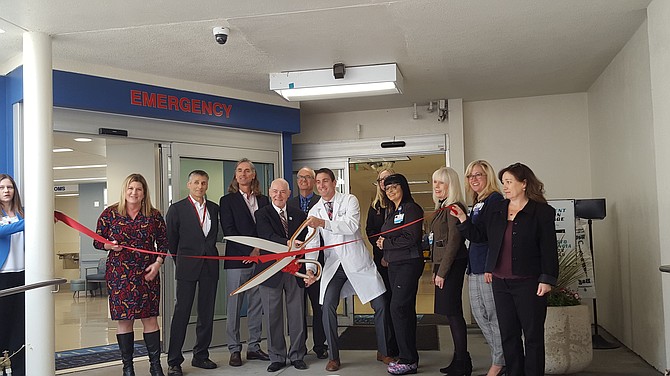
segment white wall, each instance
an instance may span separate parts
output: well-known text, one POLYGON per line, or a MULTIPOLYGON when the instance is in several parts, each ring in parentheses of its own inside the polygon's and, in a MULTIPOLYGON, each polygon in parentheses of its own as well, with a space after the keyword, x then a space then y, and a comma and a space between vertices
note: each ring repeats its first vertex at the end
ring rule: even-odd
MULTIPOLYGON (((57 253, 79 253, 79 233, 76 231, 59 222, 55 225, 54 238, 54 277, 59 278, 65 278, 69 280, 74 279, 78 279, 80 275, 79 268, 71 269, 63 269, 64 261, 58 257, 57 253)), ((55 209, 64 213, 78 221, 78 197, 55 197, 55 209)))
MULTIPOLYGON (((599 323, 628 347, 659 369, 665 369, 665 342, 663 332, 663 304, 660 273, 659 222, 657 179, 658 173, 655 154, 647 25, 645 21, 588 91, 592 183, 593 195, 607 197, 607 218, 594 226, 594 235, 599 323)), ((667 164, 667 160, 660 162, 664 168, 667 164)), ((667 65, 664 70, 667 75, 667 65)))
POLYGON ((544 184, 548 198, 591 198, 589 157, 587 101, 585 93, 470 102, 463 103, 465 162, 469 162, 476 159, 486 159, 498 170, 516 162, 521 162, 529 166, 544 184))
MULTIPOLYGON (((670 264, 670 211, 670 198, 667 194, 667 190, 670 185, 670 175, 668 171, 668 161, 670 161, 670 101, 670 76, 667 71, 670 66, 670 24, 670 2, 666 0, 654 0, 647 8, 648 22, 649 54, 650 65, 652 112, 654 127, 654 136, 656 167, 655 173, 658 196, 657 201, 659 212, 657 225, 659 234, 660 260, 663 265, 670 264)), ((656 367, 660 369, 667 368, 670 363, 670 318, 670 299, 670 275, 665 274, 661 276, 663 293, 664 323, 664 357, 654 360, 654 364, 660 364, 664 367, 656 367)), ((657 273, 655 269, 649 273, 657 273)), ((661 332, 660 326, 656 331, 661 332)))

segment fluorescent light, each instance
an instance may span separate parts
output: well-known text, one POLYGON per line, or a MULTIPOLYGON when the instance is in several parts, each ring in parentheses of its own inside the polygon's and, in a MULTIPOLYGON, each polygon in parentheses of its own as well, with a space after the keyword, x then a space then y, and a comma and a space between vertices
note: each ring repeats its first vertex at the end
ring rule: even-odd
POLYGON ((412 180, 408 181, 409 186, 410 185, 415 184, 426 184, 430 183, 426 180, 412 180))
POLYGON ((1 29, 0 30, 0 34, 5 33, 5 30, 1 29))
POLYGON ((346 67, 345 78, 335 79, 333 75, 333 69, 322 69, 292 72, 270 73, 270 88, 289 101, 313 100, 324 99, 345 98, 402 93, 403 79, 396 63, 366 66, 346 67))
POLYGON ((70 148, 54 148, 53 151, 55 153, 67 152, 71 152, 74 150, 70 148))
POLYGON ((97 165, 83 165, 65 166, 61 166, 53 167, 54 170, 58 170, 75 169, 97 168, 104 168, 108 166, 105 164, 99 164, 97 165))
POLYGON ((106 177, 90 177, 88 178, 74 178, 58 179, 54 179, 53 182, 65 182, 84 181, 106 181, 106 177))
POLYGON ((77 193, 70 193, 68 194, 56 194, 55 197, 76 197, 80 195, 77 193))
POLYGON ((80 138, 75 138, 74 141, 81 142, 91 142, 92 140, 93 139, 82 137, 78 137, 80 138))

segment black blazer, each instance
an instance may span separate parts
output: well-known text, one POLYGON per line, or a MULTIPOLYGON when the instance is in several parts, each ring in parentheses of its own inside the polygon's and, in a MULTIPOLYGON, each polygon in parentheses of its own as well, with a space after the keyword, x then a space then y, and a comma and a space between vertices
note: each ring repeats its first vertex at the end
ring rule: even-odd
MULTIPOLYGON (((220 220, 222 229, 225 236, 234 236, 238 235, 249 236, 257 236, 255 221, 250 212, 242 195, 239 191, 235 193, 229 193, 221 197, 220 202, 220 220)), ((226 250, 225 252, 227 256, 249 256, 253 248, 234 242, 226 242, 226 250)), ((234 261, 226 260, 224 263, 224 269, 231 269, 248 268, 254 265, 253 263, 245 264, 240 261, 234 261)), ((256 196, 259 209, 269 204, 269 200, 267 196, 261 195, 256 196)))
MULTIPOLYGON (((302 210, 300 204, 300 195, 298 194, 297 196, 290 198, 287 202, 287 206, 292 206, 300 210, 302 210)), ((308 204, 308 212, 320 199, 322 197, 315 193, 311 198, 308 204)), ((307 212, 303 214, 307 215, 307 212)))
MULTIPOLYGON (((289 238, 284 233, 284 229, 282 225, 280 217, 273 205, 268 205, 255 212, 258 237, 265 239, 284 245, 286 245, 289 238)), ((294 233, 306 218, 306 216, 302 210, 286 205, 286 212, 288 224, 289 237, 294 233)), ((280 281, 282 272, 278 272, 261 284, 268 287, 276 287, 280 281)), ((260 263, 256 266, 255 275, 272 265, 275 261, 271 261, 264 263, 260 263)), ((304 240, 308 229, 304 229, 298 237, 299 240, 304 240)), ((296 277, 296 281, 300 287, 304 287, 304 282, 302 278, 296 277)), ((305 268, 302 264, 300 271, 305 274, 305 268)), ((261 250, 261 254, 270 254, 271 252, 261 250)))
MULTIPOLYGON (((382 235, 384 238, 383 248, 384 258, 389 264, 399 261, 403 261, 423 257, 422 249, 423 221, 419 221, 410 226, 382 235)), ((385 221, 381 228, 381 232, 388 231, 419 219, 423 218, 424 212, 422 208, 414 202, 409 201, 407 202, 402 202, 397 209, 393 211, 389 210, 386 211, 385 221)))
POLYGON ((209 260, 186 257, 179 257, 184 255, 201 256, 218 256, 216 245, 218 230, 218 224, 219 206, 213 202, 206 200, 206 208, 211 220, 211 227, 206 237, 200 226, 198 214, 188 198, 175 202, 170 206, 166 215, 167 235, 169 252, 174 255, 173 259, 176 265, 176 271, 175 276, 177 280, 196 281, 201 277, 201 272, 205 272, 204 276, 218 280, 219 276, 219 260, 209 260))
MULTIPOLYGON (((525 207, 515 215, 512 232, 512 271, 514 275, 525 276, 538 276, 538 282, 555 285, 558 277, 558 265, 557 242, 555 227, 555 209, 547 204, 529 200, 525 207)), ((470 218, 457 226, 465 238, 475 242, 489 242, 489 250, 486 261, 485 272, 492 272, 497 262, 507 224, 508 208, 509 200, 492 202, 484 208, 477 223, 473 225, 470 218)))

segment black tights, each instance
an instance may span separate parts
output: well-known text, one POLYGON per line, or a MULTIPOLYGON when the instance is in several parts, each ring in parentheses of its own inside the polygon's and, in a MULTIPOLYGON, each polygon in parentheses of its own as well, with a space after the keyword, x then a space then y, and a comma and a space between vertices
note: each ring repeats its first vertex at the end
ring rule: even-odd
POLYGON ((467 333, 466 324, 463 315, 449 315, 447 317, 454 345, 455 357, 457 359, 467 359, 467 333))

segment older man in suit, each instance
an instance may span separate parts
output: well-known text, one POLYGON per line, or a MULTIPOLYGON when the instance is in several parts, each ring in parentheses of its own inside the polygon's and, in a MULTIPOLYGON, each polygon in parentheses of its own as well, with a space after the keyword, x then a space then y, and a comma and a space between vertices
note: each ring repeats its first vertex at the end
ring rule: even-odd
POLYGON ((219 205, 205 199, 209 178, 208 174, 201 170, 194 170, 189 174, 187 185, 189 196, 171 205, 166 216, 167 232, 169 249, 176 266, 176 304, 171 326, 168 356, 168 376, 182 376, 181 364, 184 360, 182 349, 196 291, 198 291, 196 341, 193 351, 192 365, 199 368, 212 369, 218 366, 209 359, 208 349, 211 344, 216 293, 219 275, 219 260, 209 260, 182 256, 217 256, 216 242, 217 238, 219 205))
MULTIPOLYGON (((306 294, 309 298, 311 304, 313 317, 312 323, 313 339, 313 349, 318 359, 326 359, 328 356, 328 347, 326 344, 326 338, 323 326, 322 315, 322 307, 319 302, 320 281, 317 281, 305 289, 306 294)), ((288 200, 288 205, 298 208, 306 215, 313 206, 320 200, 321 196, 314 193, 315 179, 315 174, 314 170, 308 167, 302 167, 297 174, 297 183, 299 190, 299 194, 288 200)), ((318 261, 323 265, 324 259, 323 251, 319 251, 318 261)))
MULTIPOLYGON (((261 350, 260 345, 262 329, 262 305, 258 288, 251 289, 246 292, 230 296, 230 293, 245 283, 252 277, 254 272, 253 263, 244 261, 234 261, 226 260, 223 265, 226 272, 226 286, 229 297, 227 304, 227 325, 228 347, 231 354, 229 365, 236 367, 242 365, 241 355, 242 345, 240 339, 240 313, 244 296, 248 295, 247 321, 249 333, 249 338, 247 348, 247 360, 270 360, 269 356, 261 350)), ((256 169, 251 161, 245 158, 237 162, 235 170, 235 176, 228 189, 229 193, 220 198, 220 221, 225 236, 243 235, 248 236, 257 236, 254 214, 257 210, 269 204, 269 198, 260 192, 260 184, 256 175, 256 169)), ((259 255, 259 250, 234 242, 226 242, 226 256, 242 256, 259 255)))
MULTIPOLYGON (((268 372, 276 372, 285 366, 287 358, 296 369, 304 370, 308 368, 303 359, 306 352, 305 342, 306 338, 304 304, 304 283, 301 279, 280 271, 262 283, 259 287, 267 326, 268 348, 271 364, 267 367, 268 372), (290 342, 290 347, 287 353, 284 335, 284 294, 285 296, 290 342)), ((258 236, 277 243, 289 245, 290 238, 307 217, 301 210, 291 206, 287 206, 287 200, 290 195, 289 185, 286 180, 279 178, 272 182, 269 192, 272 204, 259 209, 255 214, 258 236)), ((274 261, 257 265, 257 271, 263 270, 274 263, 274 261)), ((302 236, 304 240, 305 230, 302 236)))
MULTIPOLYGON (((357 295, 363 304, 370 302, 373 309, 378 350, 382 355, 387 355, 386 310, 384 292, 386 291, 383 281, 365 245, 360 241, 354 241, 362 238, 360 228, 360 208, 357 198, 350 194, 343 194, 336 191, 336 180, 332 170, 326 168, 316 171, 316 185, 322 199, 309 211, 308 224, 311 231, 318 231, 326 245, 344 244, 326 250, 320 292, 320 301, 323 306, 323 322, 330 353, 326 370, 330 372, 337 371, 340 367, 337 326, 337 307, 341 298, 357 295)), ((307 274, 312 276, 304 281, 309 285, 315 281, 314 273, 316 268, 309 263, 307 274)), ((318 237, 314 237, 306 248, 318 247, 319 243, 318 237)), ((306 255, 307 258, 314 259, 318 257, 317 251, 306 255)))

